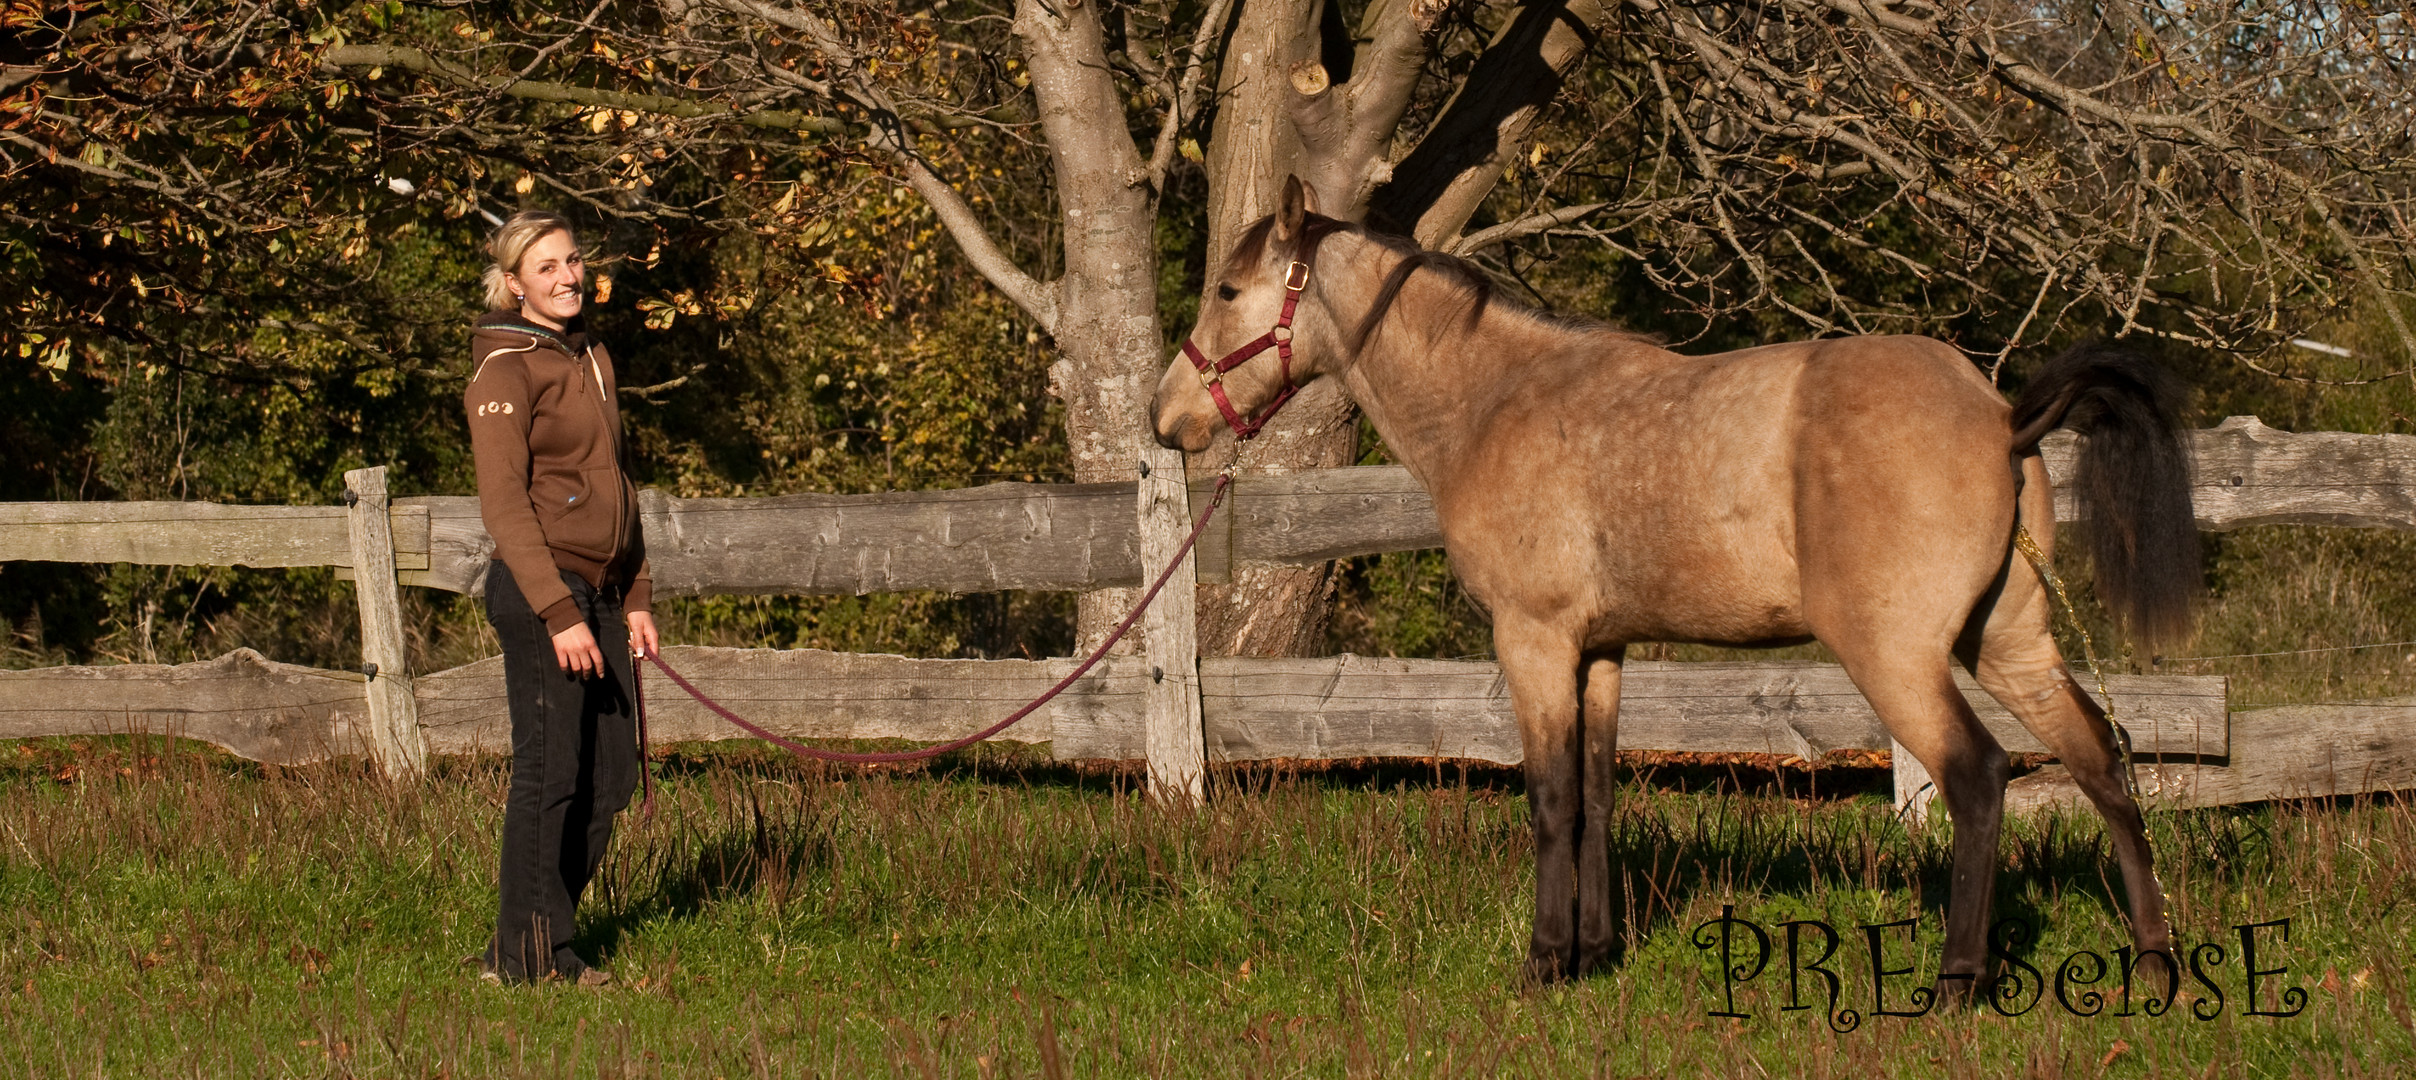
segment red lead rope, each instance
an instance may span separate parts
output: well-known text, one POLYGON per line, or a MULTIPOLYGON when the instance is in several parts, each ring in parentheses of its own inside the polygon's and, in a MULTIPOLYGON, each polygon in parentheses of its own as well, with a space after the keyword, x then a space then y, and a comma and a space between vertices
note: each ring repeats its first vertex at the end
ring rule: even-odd
MULTIPOLYGON (((678 687, 710 711, 752 735, 804 757, 825 761, 855 764, 897 763, 931 758, 995 736, 1053 699, 1092 669, 1127 632, 1155 598, 1196 543, 1225 496, 1231 481, 1230 474, 1218 478, 1208 505, 1167 566, 1124 619, 1079 666, 1035 700, 987 728, 947 743, 909 751, 856 753, 818 749, 787 739, 751 722, 709 698, 663 660, 659 652, 645 657, 678 687)), ((652 797, 650 768, 646 768, 647 742, 641 677, 636 681, 637 715, 646 811, 651 814, 652 797)))

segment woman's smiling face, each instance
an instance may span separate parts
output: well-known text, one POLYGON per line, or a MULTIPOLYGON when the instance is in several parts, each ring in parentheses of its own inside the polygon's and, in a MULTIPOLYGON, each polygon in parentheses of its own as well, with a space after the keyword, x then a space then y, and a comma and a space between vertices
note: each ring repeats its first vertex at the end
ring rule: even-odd
POLYGON ((584 262, 576 247, 575 237, 566 230, 557 230, 541 238, 527 249, 516 272, 506 274, 506 282, 522 297, 522 313, 548 327, 559 330, 580 313, 583 303, 584 262))

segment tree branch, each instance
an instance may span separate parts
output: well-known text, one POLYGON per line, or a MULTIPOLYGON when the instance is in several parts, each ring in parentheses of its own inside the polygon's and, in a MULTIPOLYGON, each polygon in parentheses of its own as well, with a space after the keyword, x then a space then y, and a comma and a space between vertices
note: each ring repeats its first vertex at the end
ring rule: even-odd
POLYGON ((1361 29, 1365 40, 1348 84, 1334 85, 1321 63, 1313 59, 1297 62, 1289 73, 1294 95, 1290 112, 1303 149, 1302 175, 1320 195, 1325 213, 1349 220, 1364 218, 1374 191, 1391 178, 1391 166, 1383 154, 1394 138, 1432 47, 1429 33, 1444 7, 1412 0, 1380 0, 1364 12, 1361 29))
POLYGON ((1205 68, 1205 60, 1210 47, 1221 33, 1232 7, 1233 0, 1212 0, 1211 6, 1195 31, 1182 77, 1174 100, 1170 102, 1153 147, 1148 166, 1148 181, 1153 190, 1163 190, 1165 176, 1177 151, 1182 125, 1194 115, 1199 87, 1205 68))
POLYGON ((1546 109, 1598 36, 1613 7, 1602 0, 1536 0, 1523 6, 1493 39, 1432 127, 1393 171, 1392 179, 1378 194, 1374 211, 1384 221, 1409 231, 1423 247, 1457 250, 1452 240, 1500 181, 1505 168, 1523 153, 1546 109))
POLYGON ((1458 239, 1444 250, 1455 256, 1465 257, 1492 246, 1512 240, 1549 231, 1575 223, 1611 207, 1609 202, 1597 202, 1555 209, 1491 227, 1458 239))
POLYGON ((322 62, 336 68, 396 68, 434 76, 464 87, 500 92, 519 98, 655 114, 685 119, 726 120, 751 127, 842 136, 853 134, 844 120, 782 110, 739 111, 707 101, 650 94, 639 94, 516 79, 503 75, 480 75, 415 48, 368 45, 338 45, 323 52, 322 62))
MULTIPOLYGON (((760 19, 806 35, 843 74, 844 92, 875 115, 865 141, 892 157, 909 185, 931 208, 974 269, 1049 332, 1054 333, 1058 322, 1060 289, 1031 277, 1000 247, 974 209, 953 186, 943 179, 913 144, 895 102, 864 69, 857 54, 829 23, 810 14, 758 0, 707 0, 713 6, 760 19)), ((766 70, 795 82, 806 81, 804 76, 773 65, 766 70)))

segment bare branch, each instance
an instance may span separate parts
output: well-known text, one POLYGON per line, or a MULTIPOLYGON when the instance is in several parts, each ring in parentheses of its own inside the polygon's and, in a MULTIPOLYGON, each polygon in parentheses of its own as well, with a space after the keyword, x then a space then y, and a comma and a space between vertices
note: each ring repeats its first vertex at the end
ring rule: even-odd
POLYGON ((726 119, 744 126, 832 135, 852 135, 848 124, 837 119, 781 110, 738 112, 709 101, 615 91, 517 79, 502 75, 483 76, 415 48, 373 45, 338 45, 323 52, 321 61, 334 68, 395 68, 435 76, 464 87, 491 90, 526 99, 648 113, 685 119, 726 119))
POLYGON ((1445 250, 1453 255, 1465 257, 1498 244, 1560 228, 1583 220, 1611 207, 1606 201, 1562 207, 1491 227, 1458 239, 1445 250))
POLYGON ((1388 223, 1408 230, 1424 247, 1458 250, 1453 239, 1499 182, 1504 168, 1523 154, 1545 109, 1561 90, 1565 77, 1584 57, 1614 7, 1599 0, 1536 0, 1520 7, 1489 44, 1428 131, 1393 170, 1390 182, 1376 196, 1375 213, 1388 223))
POLYGON ((1152 189, 1162 190, 1165 176, 1178 149, 1180 133, 1184 124, 1196 115, 1197 96, 1204 72, 1207 55, 1228 18, 1234 0, 1212 0, 1211 6, 1194 33, 1178 90, 1166 111, 1149 158, 1148 179, 1152 189))

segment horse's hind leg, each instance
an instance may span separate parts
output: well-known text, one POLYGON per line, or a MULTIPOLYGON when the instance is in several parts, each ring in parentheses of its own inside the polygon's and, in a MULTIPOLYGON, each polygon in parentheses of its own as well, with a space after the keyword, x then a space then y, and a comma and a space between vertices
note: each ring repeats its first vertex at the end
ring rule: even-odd
POLYGON ((1953 857, 1945 944, 1938 989, 1942 998, 1965 998, 1976 990, 1986 967, 1986 936, 1997 864, 2004 789, 2011 773, 2004 750, 1978 720, 1951 677, 1950 659, 1942 641, 1919 648, 1902 644, 1890 650, 1831 645, 1892 736, 1928 770, 1949 813, 1953 830, 1953 857))
POLYGON ((2011 558, 2001 585, 1987 596, 1972 616, 1977 642, 1968 634, 1957 650, 1980 684, 2056 754, 2105 820, 2123 875, 2138 954, 2171 948, 2170 930, 2139 805, 2129 792, 2115 741, 2104 711, 2075 682, 2050 633, 2048 596, 2042 581, 2025 559, 2011 558))
POLYGON ((1581 660, 1575 636, 1523 619, 1497 618, 1495 642, 1520 727, 1529 807, 1535 847, 1535 910, 1526 976, 1533 982, 1555 982, 1577 974, 1577 894, 1581 816, 1584 811, 1578 666, 1581 660))

